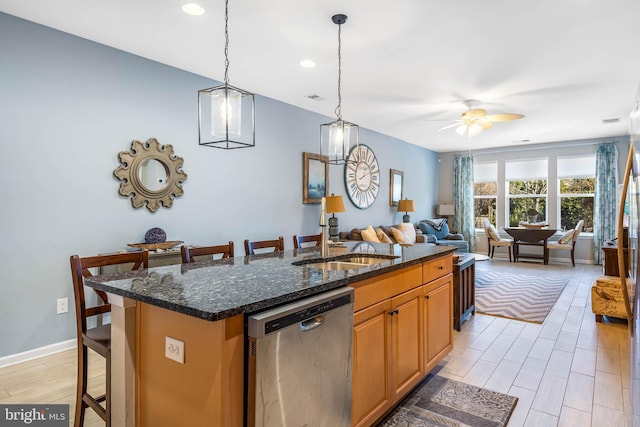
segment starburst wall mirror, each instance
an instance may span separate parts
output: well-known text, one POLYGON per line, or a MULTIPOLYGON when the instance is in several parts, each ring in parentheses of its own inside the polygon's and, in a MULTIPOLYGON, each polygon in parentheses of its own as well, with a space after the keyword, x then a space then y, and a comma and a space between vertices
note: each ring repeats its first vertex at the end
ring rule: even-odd
POLYGON ((156 212, 161 205, 169 209, 173 204, 173 199, 182 195, 183 191, 182 185, 188 176, 182 170, 184 160, 174 154, 172 144, 161 145, 154 137, 144 143, 134 140, 129 151, 123 151, 119 153, 120 166, 113 172, 115 177, 121 181, 119 191, 122 196, 130 197, 133 208, 140 208, 145 206, 152 212, 156 212))

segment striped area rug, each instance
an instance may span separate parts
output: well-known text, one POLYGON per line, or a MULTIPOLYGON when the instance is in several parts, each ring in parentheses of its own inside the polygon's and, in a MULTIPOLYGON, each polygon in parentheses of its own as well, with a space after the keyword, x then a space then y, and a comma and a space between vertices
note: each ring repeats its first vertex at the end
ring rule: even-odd
POLYGON ((483 271, 477 274, 475 299, 476 305, 476 312, 497 316, 521 320, 536 323, 542 323, 550 311, 569 280, 559 278, 540 276, 508 275, 483 271))

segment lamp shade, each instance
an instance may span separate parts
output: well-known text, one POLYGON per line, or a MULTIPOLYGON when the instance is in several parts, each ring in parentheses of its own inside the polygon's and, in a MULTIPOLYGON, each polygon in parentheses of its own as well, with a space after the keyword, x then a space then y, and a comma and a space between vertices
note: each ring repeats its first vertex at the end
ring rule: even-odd
POLYGON ((342 196, 337 196, 332 194, 331 196, 326 196, 326 213, 336 213, 345 212, 345 209, 342 196))
POLYGON ((443 216, 448 216, 453 215, 455 214, 454 205, 452 204, 439 204, 438 207, 437 214, 443 216))
POLYGON ((404 199, 400 199, 398 205, 398 211, 401 212, 415 212, 414 204, 414 200, 404 199))

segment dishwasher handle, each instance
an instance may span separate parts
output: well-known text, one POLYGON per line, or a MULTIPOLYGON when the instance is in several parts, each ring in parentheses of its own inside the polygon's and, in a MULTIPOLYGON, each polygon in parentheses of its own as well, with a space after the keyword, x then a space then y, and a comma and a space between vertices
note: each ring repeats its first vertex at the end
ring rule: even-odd
POLYGON ((325 319, 325 315, 321 315, 310 319, 300 322, 300 327, 301 331, 306 332, 310 331, 322 325, 325 319))

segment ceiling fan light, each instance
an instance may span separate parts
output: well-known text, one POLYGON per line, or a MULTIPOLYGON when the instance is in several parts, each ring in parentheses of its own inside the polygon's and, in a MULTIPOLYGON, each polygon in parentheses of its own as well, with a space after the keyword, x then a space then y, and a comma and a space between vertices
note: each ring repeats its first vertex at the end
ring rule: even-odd
POLYGON ((458 126, 455 130, 458 135, 463 136, 467 128, 467 125, 465 124, 458 126))
POLYGON ((481 133, 483 129, 479 124, 475 123, 469 126, 469 128, 468 133, 469 131, 469 136, 473 137, 481 133))

